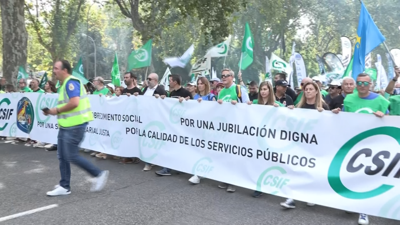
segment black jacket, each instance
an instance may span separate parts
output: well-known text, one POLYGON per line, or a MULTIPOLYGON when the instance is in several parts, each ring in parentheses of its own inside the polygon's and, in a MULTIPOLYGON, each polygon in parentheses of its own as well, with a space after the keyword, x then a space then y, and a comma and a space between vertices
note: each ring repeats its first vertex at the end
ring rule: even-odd
MULTIPOLYGON (((163 86, 160 85, 159 84, 153 94, 153 96, 156 94, 161 95, 159 96, 163 95, 167 96, 167 92, 165 90, 163 86)), ((146 87, 141 91, 140 95, 145 95, 143 94, 147 91, 148 87, 146 87)))

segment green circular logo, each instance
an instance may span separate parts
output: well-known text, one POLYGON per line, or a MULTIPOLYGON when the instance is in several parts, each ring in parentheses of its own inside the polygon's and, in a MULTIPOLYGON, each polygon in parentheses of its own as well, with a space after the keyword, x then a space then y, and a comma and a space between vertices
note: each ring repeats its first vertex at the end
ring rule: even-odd
POLYGON ((172 106, 170 110, 170 113, 169 118, 171 123, 176 124, 180 122, 180 118, 185 114, 186 110, 183 103, 178 102, 172 106))
POLYGON ((13 123, 10 128, 9 131, 9 136, 12 137, 16 137, 17 131, 17 127, 16 123, 13 123))
POLYGON ((201 176, 205 178, 213 169, 214 168, 212 162, 211 158, 207 157, 205 157, 200 159, 194 164, 194 165, 192 168, 192 174, 195 175, 201 176))
POLYGON ((122 135, 120 131, 118 131, 114 133, 111 137, 111 147, 114 149, 119 149, 119 148, 121 144, 123 139, 122 135))
POLYGON ((400 145, 400 139, 399 132, 400 134, 400 129, 395 127, 381 127, 369 130, 368 130, 359 134, 352 138, 343 145, 339 150, 333 159, 330 165, 328 172, 328 180, 331 187, 336 193, 346 198, 353 199, 365 199, 374 197, 382 194, 388 191, 395 186, 384 184, 381 185, 375 189, 369 191, 363 192, 356 192, 351 190, 344 186, 341 180, 340 175, 340 171, 344 160, 347 155, 354 146, 363 140, 370 137, 378 135, 384 135, 394 138, 400 145))
POLYGON ((50 109, 56 107, 58 103, 58 98, 54 95, 47 94, 41 93, 38 98, 35 107, 35 112, 38 122, 45 123, 51 118, 50 116, 46 116, 42 113, 41 109, 46 108, 46 107, 50 109), (44 119, 40 118, 43 117, 44 119))
POLYGON ((257 183, 256 190, 260 192, 269 193, 274 195, 278 193, 285 186, 290 182, 290 179, 285 178, 285 174, 287 174, 286 169, 285 171, 282 167, 276 166, 269 168, 262 172, 257 181, 257 183))
MULTIPOLYGON (((147 162, 151 162, 158 154, 159 150, 165 145, 165 142, 148 136, 146 137, 140 136, 139 139, 139 151, 140 157, 143 161, 147 162)), ((153 134, 156 132, 161 132, 165 130, 166 128, 164 124, 158 121, 153 121, 146 125, 143 130, 147 131, 146 132, 146 135, 153 134)))
MULTIPOLYGON (((4 104, 8 106, 12 103, 11 102, 8 98, 3 98, 0 102, 0 110, 2 117, 1 115, 1 119, 8 120, 9 120, 11 116, 13 113, 14 109, 9 109, 3 108, 2 104, 4 103, 4 104)), ((0 131, 1 131, 5 130, 8 125, 7 121, 1 128, 0 126, 0 131)))

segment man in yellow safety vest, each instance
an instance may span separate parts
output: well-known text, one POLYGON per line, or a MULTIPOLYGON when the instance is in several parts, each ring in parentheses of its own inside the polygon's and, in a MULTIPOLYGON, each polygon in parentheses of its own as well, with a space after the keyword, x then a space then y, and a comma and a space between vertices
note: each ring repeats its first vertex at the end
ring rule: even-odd
POLYGON ((50 109, 43 109, 44 115, 57 115, 59 127, 58 140, 58 157, 60 165, 61 180, 54 190, 47 192, 47 196, 54 196, 67 195, 71 194, 70 185, 71 170, 70 166, 70 162, 85 170, 91 175, 97 179, 93 184, 91 191, 98 191, 102 190, 107 182, 109 171, 102 171, 96 167, 84 158, 79 155, 79 146, 83 139, 88 122, 93 121, 93 115, 90 107, 90 103, 84 86, 78 78, 71 76, 72 70, 70 63, 65 60, 60 60, 54 63, 53 72, 60 83, 58 103, 57 107, 50 109))

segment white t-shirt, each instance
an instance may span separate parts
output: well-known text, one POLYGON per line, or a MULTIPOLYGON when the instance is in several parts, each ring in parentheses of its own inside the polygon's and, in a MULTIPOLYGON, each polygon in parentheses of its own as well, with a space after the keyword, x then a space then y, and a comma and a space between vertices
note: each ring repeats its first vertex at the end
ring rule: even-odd
POLYGON ((144 96, 153 96, 154 92, 158 86, 157 84, 154 88, 149 88, 149 86, 144 94, 144 96))

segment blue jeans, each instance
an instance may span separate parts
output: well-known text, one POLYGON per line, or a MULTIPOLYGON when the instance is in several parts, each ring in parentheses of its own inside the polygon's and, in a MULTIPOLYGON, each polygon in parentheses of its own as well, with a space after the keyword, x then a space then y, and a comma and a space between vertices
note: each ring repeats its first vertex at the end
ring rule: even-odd
POLYGON ((86 171, 94 177, 98 177, 101 172, 101 170, 96 167, 91 163, 87 160, 79 155, 79 146, 83 139, 85 134, 87 123, 80 125, 66 128, 60 127, 58 135, 58 143, 57 154, 59 161, 59 166, 61 177, 59 185, 68 190, 70 190, 70 183, 71 171, 70 164, 71 162, 86 171))

